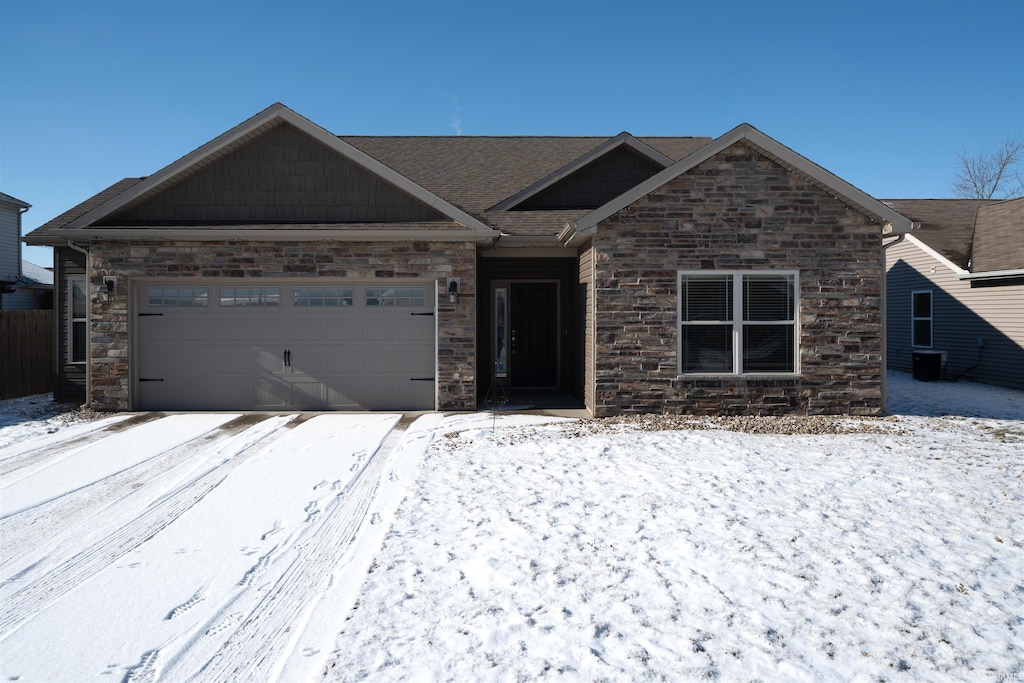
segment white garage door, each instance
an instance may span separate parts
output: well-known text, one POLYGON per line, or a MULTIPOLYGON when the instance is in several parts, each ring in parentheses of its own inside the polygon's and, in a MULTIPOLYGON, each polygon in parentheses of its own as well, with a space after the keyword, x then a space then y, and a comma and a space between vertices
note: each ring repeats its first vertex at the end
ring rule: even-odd
POLYGON ((430 282, 383 286, 366 283, 251 285, 212 283, 147 283, 137 286, 135 314, 136 360, 134 375, 139 410, 267 409, 272 410, 427 410, 435 408, 435 353, 434 285, 430 282))

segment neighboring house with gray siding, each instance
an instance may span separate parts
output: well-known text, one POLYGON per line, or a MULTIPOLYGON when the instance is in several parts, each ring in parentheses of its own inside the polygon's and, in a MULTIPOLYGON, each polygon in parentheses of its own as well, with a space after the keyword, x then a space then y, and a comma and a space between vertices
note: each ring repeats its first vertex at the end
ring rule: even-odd
POLYGON ((13 288, 13 292, 4 294, 2 300, 2 310, 45 310, 53 308, 53 276, 52 271, 27 261, 23 260, 21 266, 21 276, 13 288))
POLYGON ((906 217, 745 123, 718 137, 447 137, 337 136, 277 103, 148 177, 129 177, 31 232, 26 242, 55 247, 55 306, 58 343, 57 396, 112 410, 168 409, 473 410, 488 394, 549 392, 574 396, 595 416, 640 413, 876 414, 884 409, 882 237, 910 230, 906 217))
POLYGON ((963 379, 1024 389, 1024 198, 1001 201, 979 200, 884 200, 888 205, 916 222, 913 231, 892 240, 886 248, 887 289, 887 361, 890 368, 912 373, 914 353, 944 352, 946 379, 963 379))
POLYGON ((29 209, 30 205, 10 195, 0 192, 0 309, 6 308, 3 304, 3 298, 14 293, 21 278, 21 214, 29 209))

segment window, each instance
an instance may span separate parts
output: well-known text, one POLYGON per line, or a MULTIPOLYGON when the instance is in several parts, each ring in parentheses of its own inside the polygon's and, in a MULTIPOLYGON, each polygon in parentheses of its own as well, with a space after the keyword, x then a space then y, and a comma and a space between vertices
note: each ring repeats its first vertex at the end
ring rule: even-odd
POLYGON ((147 287, 146 292, 146 300, 148 308, 165 308, 198 307, 205 308, 209 306, 209 289, 204 287, 147 287))
POLYGON ((327 288, 298 288, 293 291, 293 306, 298 307, 351 307, 354 303, 354 288, 345 288, 329 287, 327 288))
POLYGON ((258 287, 254 288, 220 288, 219 305, 222 307, 276 307, 281 305, 281 289, 277 287, 258 287))
POLYGON ((68 363, 85 363, 87 359, 88 311, 88 292, 85 276, 76 275, 68 277, 68 311, 69 317, 68 342, 68 363))
POLYGON ((370 307, 424 307, 426 303, 426 289, 421 287, 400 287, 398 288, 366 288, 365 293, 365 306, 370 307))
POLYGON ((798 274, 794 271, 748 272, 700 271, 696 272, 679 271, 679 373, 687 374, 791 374, 796 372, 798 274))
POLYGON ((933 318, 932 313, 932 290, 922 290, 920 291, 912 291, 911 322, 912 346, 927 347, 932 347, 933 318))

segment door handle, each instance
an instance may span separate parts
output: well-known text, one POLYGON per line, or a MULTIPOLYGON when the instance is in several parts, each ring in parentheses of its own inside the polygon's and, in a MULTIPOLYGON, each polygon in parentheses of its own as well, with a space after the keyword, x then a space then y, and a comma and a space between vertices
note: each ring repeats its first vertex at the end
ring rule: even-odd
POLYGON ((283 355, 284 367, 291 367, 291 351, 286 349, 283 355))

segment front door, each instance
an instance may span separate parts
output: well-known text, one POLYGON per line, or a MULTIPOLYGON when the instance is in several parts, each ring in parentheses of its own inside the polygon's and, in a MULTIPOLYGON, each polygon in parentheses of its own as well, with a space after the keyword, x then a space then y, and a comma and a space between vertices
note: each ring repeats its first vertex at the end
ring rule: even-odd
POLYGON ((557 349, 558 344, 557 323, 557 283, 511 283, 510 288, 510 331, 509 338, 511 387, 553 387, 558 385, 557 349))

